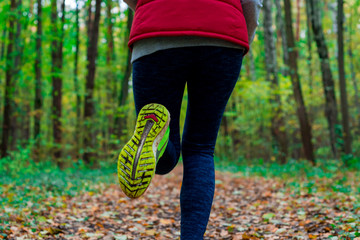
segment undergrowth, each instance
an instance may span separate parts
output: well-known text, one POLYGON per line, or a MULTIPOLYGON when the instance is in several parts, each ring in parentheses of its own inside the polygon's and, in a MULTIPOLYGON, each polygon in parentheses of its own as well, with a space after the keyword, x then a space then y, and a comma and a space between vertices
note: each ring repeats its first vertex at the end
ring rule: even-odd
MULTIPOLYGON (((38 204, 49 198, 61 198, 69 196, 73 196, 82 192, 98 192, 110 184, 117 184, 116 171, 116 161, 101 161, 98 168, 94 169, 88 167, 80 160, 74 161, 71 167, 61 170, 52 162, 48 159, 41 162, 36 162, 31 159, 31 155, 29 149, 23 149, 13 153, 8 157, 0 160, 0 205, 7 208, 11 207, 14 211, 38 204)), ((330 160, 317 160, 316 166, 312 166, 309 162, 305 161, 291 160, 287 163, 283 165, 273 162, 266 162, 260 159, 256 160, 247 160, 241 159, 237 161, 233 161, 215 158, 216 168, 221 171, 229 171, 247 177, 259 176, 267 178, 277 178, 284 182, 286 187, 291 187, 296 195, 305 192, 312 194, 321 191, 339 192, 349 195, 360 196, 360 183, 355 179, 360 179, 360 159, 354 159, 350 167, 345 167, 340 161, 330 160)))

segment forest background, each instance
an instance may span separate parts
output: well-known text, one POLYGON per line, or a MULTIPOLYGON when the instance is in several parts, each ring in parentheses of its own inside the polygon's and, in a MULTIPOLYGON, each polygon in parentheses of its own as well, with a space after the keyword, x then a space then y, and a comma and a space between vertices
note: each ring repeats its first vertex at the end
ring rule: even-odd
MULTIPOLYGON (((135 114, 132 92, 130 54, 127 43, 133 15, 123 2, 111 0, 102 1, 62 0, 10 0, 0 2, 0 81, 1 167, 8 170, 21 162, 52 162, 62 168, 79 162, 94 166, 114 162, 121 147, 134 130, 135 114)), ((265 0, 260 19, 260 24, 249 54, 245 57, 242 71, 223 118, 215 155, 219 159, 234 163, 247 162, 257 159, 266 162, 286 163, 290 159, 306 159, 313 163, 326 159, 335 159, 347 165, 360 165, 360 112, 359 93, 360 57, 359 36, 360 0, 347 0, 341 9, 335 0, 316 1, 312 0, 273 1, 265 0)), ((185 93, 182 109, 182 126, 186 109, 187 97, 185 93)))

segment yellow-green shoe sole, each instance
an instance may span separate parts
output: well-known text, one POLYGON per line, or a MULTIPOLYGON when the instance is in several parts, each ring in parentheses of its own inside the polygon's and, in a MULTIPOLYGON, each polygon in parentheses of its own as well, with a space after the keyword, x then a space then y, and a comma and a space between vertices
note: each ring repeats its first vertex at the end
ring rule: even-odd
POLYGON ((155 173, 157 157, 157 146, 160 142, 159 137, 164 134, 169 124, 170 119, 170 115, 167 109, 163 106, 159 104, 149 104, 144 106, 139 113, 134 134, 120 152, 118 160, 118 176, 120 185, 124 193, 131 198, 138 198, 146 191, 155 173))

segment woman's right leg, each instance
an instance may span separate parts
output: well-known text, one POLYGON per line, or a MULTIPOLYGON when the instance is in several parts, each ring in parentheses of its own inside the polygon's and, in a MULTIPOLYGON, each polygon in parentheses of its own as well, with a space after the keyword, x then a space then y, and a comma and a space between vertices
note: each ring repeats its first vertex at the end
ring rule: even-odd
POLYGON ((183 137, 182 151, 184 171, 181 193, 181 239, 186 240, 199 240, 203 238, 210 214, 213 199, 215 183, 214 162, 213 156, 217 136, 223 114, 229 98, 237 81, 242 62, 243 52, 238 49, 215 47, 198 47, 194 53, 194 68, 191 75, 192 76, 188 81, 188 104, 183 137))

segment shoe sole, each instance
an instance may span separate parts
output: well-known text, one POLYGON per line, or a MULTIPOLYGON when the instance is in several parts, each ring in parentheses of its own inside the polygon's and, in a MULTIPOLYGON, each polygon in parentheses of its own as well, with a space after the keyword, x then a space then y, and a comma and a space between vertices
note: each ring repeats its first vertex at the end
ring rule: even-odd
POLYGON ((157 148, 165 132, 170 120, 170 115, 168 111, 164 106, 157 104, 149 104, 142 108, 138 116, 134 133, 132 137, 123 148, 119 155, 118 162, 118 176, 120 185, 124 193, 131 198, 138 198, 146 191, 155 173, 157 156, 158 153, 157 148))

